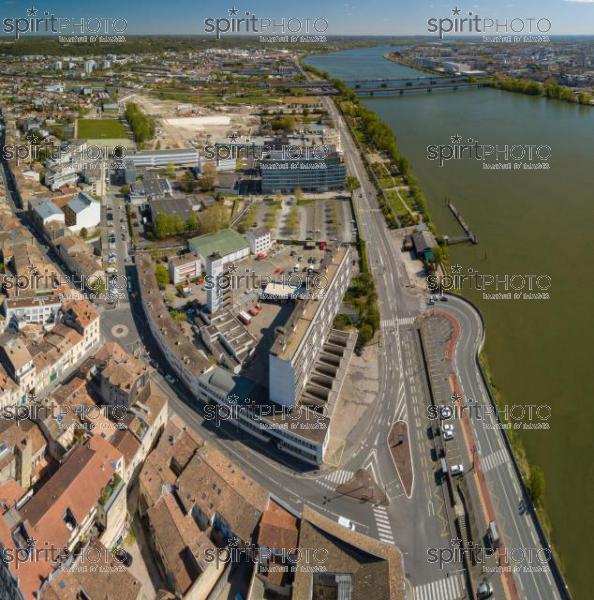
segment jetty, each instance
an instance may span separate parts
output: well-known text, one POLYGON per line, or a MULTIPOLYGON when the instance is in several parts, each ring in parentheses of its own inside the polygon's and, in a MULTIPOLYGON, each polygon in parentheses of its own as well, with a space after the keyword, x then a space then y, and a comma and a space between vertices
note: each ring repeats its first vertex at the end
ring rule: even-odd
POLYGON ((447 205, 448 207, 463 230, 465 235, 462 236, 448 237, 447 240, 448 245, 470 241, 473 244, 478 244, 478 241, 475 235, 467 224, 458 210, 452 202, 448 200, 447 205))

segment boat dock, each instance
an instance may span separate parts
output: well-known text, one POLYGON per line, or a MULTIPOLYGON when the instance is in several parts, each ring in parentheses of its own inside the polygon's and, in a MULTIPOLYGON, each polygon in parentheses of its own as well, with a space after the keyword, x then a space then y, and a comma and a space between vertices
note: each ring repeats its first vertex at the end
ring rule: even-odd
POLYGON ((450 200, 446 203, 448 207, 463 230, 465 234, 464 236, 448 237, 448 245, 465 242, 469 241, 474 244, 478 244, 478 241, 475 235, 470 228, 466 223, 462 217, 458 210, 450 200))

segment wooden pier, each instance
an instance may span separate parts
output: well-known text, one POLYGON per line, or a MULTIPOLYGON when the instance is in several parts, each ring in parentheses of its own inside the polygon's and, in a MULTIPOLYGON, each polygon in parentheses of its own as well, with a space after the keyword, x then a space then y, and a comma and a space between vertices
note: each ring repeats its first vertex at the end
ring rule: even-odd
POLYGON ((478 244, 478 241, 475 235, 470 228, 466 223, 462 217, 458 210, 450 200, 446 203, 448 207, 463 230, 465 234, 464 236, 448 237, 448 245, 465 242, 469 241, 474 244, 478 244))

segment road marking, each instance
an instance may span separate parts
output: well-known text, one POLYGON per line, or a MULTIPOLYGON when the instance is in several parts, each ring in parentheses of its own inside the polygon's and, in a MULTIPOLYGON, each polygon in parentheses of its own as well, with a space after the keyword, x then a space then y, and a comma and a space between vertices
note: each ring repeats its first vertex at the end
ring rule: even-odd
POLYGON ((428 583, 416 586, 413 588, 415 600, 457 600, 465 597, 463 578, 461 574, 456 574, 428 583))
POLYGON ((337 486, 345 483, 349 480, 354 476, 354 472, 347 470, 338 469, 323 478, 325 481, 336 484, 337 486))
POLYGON ((398 323, 401 325, 411 325, 415 323, 416 317, 404 317, 402 318, 398 318, 398 323))
POLYGON ((502 465, 508 462, 508 457, 505 449, 500 449, 486 456, 481 458, 482 470, 485 472, 502 465))
POLYGON ((373 509, 374 516, 379 539, 384 542, 395 545, 395 543, 390 522, 387 513, 386 508, 382 506, 375 506, 373 509))
POLYGON ((397 319, 394 318, 390 319, 382 319, 381 322, 381 327, 384 328, 391 328, 396 326, 396 320, 397 319))

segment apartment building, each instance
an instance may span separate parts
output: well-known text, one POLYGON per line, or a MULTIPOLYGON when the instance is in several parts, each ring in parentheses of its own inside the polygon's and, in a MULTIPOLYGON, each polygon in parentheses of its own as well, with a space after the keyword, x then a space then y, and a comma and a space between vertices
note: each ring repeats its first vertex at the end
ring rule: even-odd
POLYGON ((79 192, 76 198, 67 203, 64 207, 65 221, 70 230, 76 233, 85 228, 89 231, 94 230, 99 225, 100 221, 101 206, 99 202, 95 200, 83 192, 79 192))
POLYGON ((61 297, 57 296, 45 296, 37 298, 33 297, 13 298, 9 298, 4 301, 1 308, 8 327, 18 330, 20 326, 30 324, 50 325, 56 322, 62 307, 62 302, 61 297))
POLYGON ((251 253, 257 255, 262 253, 267 253, 272 243, 271 233, 269 229, 262 227, 257 229, 246 232, 245 237, 249 244, 251 253))
POLYGON ((140 292, 143 309, 147 318, 147 322, 164 356, 171 367, 194 394, 198 394, 198 380, 201 375, 214 367, 206 354, 200 350, 183 334, 178 323, 173 320, 164 302, 155 277, 155 266, 149 254, 138 254, 136 258, 137 270, 139 277, 140 292))
POLYGON ((189 281, 201 275, 201 261, 195 253, 189 253, 170 258, 168 264, 168 268, 172 282, 175 285, 189 281))
POLYGON ((327 284, 320 299, 297 300, 293 312, 285 325, 277 328, 275 340, 269 355, 269 383, 270 399, 277 404, 291 408, 296 406, 301 393, 308 382, 311 368, 327 337, 349 284, 353 270, 352 249, 348 246, 342 245, 326 255, 319 268, 320 274, 326 278, 327 284))

